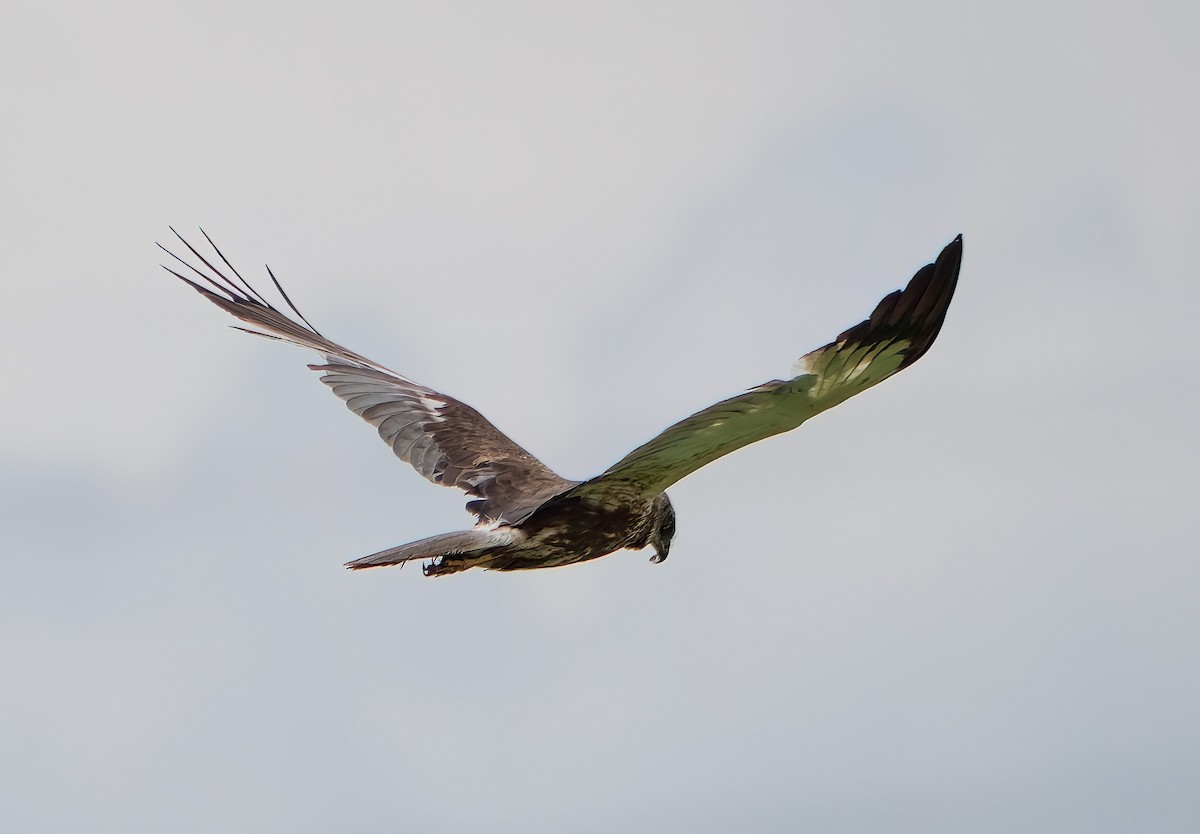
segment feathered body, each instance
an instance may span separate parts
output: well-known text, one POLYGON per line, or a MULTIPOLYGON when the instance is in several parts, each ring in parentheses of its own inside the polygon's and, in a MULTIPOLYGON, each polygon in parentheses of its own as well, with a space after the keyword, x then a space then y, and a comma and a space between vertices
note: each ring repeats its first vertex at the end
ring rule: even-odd
POLYGON ((601 557, 622 549, 641 550, 658 542, 655 561, 664 559, 670 536, 663 539, 658 533, 665 528, 673 530, 674 513, 666 494, 661 494, 652 501, 606 506, 576 496, 549 502, 522 521, 510 525, 496 526, 482 524, 472 530, 432 537, 351 562, 347 566, 357 569, 394 564, 414 559, 432 559, 424 568, 425 575, 444 575, 475 567, 503 571, 513 571, 563 566, 601 557))

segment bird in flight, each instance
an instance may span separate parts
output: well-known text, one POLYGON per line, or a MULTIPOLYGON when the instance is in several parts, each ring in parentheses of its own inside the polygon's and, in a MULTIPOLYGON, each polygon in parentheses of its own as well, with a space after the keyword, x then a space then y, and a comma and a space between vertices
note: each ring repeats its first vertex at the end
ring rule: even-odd
POLYGON ((478 519, 473 529, 447 533, 389 548, 346 564, 355 570, 423 560, 425 576, 442 576, 473 568, 507 571, 556 567, 601 557, 619 550, 653 548, 652 563, 666 560, 676 528, 675 514, 665 489, 701 467, 752 442, 787 431, 904 369, 925 354, 939 333, 956 286, 962 255, 961 234, 945 247, 934 262, 919 269, 904 289, 885 295, 868 318, 795 362, 792 378, 772 380, 701 410, 668 428, 593 478, 576 482, 557 475, 466 403, 420 384, 325 338, 302 315, 268 267, 267 272, 291 315, 272 304, 247 283, 202 230, 215 257, 205 255, 172 229, 199 267, 161 246, 182 268, 163 267, 249 327, 238 329, 316 351, 325 361, 307 366, 354 412, 374 426, 395 455, 435 484, 457 487, 472 497, 466 509, 478 519), (213 260, 235 277, 229 278, 213 260))

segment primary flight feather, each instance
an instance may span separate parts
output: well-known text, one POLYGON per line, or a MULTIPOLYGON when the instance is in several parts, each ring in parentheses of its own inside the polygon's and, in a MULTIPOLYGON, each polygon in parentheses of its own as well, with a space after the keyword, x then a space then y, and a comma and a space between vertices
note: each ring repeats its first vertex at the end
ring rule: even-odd
POLYGON ((175 232, 198 266, 162 247, 184 270, 163 267, 220 307, 252 327, 239 329, 317 351, 325 361, 309 366, 352 411, 374 426, 396 455, 433 483, 457 487, 472 497, 466 508, 479 519, 474 529, 443 534, 382 551, 347 563, 352 570, 426 560, 425 575, 444 575, 475 567, 504 571, 555 567, 600 557, 618 550, 652 548, 654 563, 666 559, 675 530, 675 515, 665 489, 702 466, 751 443, 788 430, 897 373, 924 355, 940 331, 957 282, 962 256, 961 234, 943 249, 936 261, 919 269, 905 288, 883 297, 870 317, 795 362, 793 378, 764 383, 700 411, 666 429, 597 476, 582 482, 561 478, 468 405, 415 382, 325 338, 300 313, 268 268, 268 273, 292 316, 273 305, 248 284, 202 230, 207 243, 231 277, 175 232))

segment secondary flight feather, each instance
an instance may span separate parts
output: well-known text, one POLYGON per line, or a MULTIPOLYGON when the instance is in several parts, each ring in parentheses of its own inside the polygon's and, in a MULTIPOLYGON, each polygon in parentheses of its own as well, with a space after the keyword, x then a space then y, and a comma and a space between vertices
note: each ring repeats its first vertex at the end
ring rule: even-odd
POLYGON ((163 267, 219 307, 250 326, 240 329, 318 352, 324 361, 307 366, 353 411, 373 426, 396 455, 433 483, 460 488, 472 498, 466 507, 479 521, 473 529, 438 535, 395 547, 346 563, 352 570, 423 560, 425 575, 446 575, 474 567, 506 571, 555 567, 600 557, 619 550, 653 548, 653 562, 666 560, 675 531, 675 515, 665 489, 697 469, 748 444, 791 429, 904 369, 925 354, 939 333, 956 286, 962 258, 961 234, 945 247, 936 260, 917 271, 905 288, 886 295, 868 318, 795 362, 792 378, 772 380, 702 410, 673 425, 595 477, 581 482, 561 478, 467 404, 416 382, 323 337, 298 310, 268 267, 268 273, 288 313, 273 304, 246 282, 202 229, 212 254, 207 256, 172 229, 192 259, 186 259, 159 245, 176 263, 163 267))

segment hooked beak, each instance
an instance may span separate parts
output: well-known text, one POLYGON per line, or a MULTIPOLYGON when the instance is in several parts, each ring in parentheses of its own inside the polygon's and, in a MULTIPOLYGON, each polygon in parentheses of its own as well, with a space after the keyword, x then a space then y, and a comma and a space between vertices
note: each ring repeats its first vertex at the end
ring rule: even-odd
POLYGON ((660 563, 666 560, 669 552, 670 546, 669 542, 664 542, 656 537, 651 542, 651 546, 656 553, 650 558, 650 562, 656 564, 660 563))

